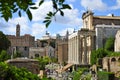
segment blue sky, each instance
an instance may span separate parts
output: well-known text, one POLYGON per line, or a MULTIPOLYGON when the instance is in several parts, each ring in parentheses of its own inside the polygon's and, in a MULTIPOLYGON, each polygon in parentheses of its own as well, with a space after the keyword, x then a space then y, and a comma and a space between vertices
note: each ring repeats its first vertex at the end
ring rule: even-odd
MULTIPOLYGON (((13 35, 15 35, 16 25, 19 23, 21 27, 21 35, 28 34, 32 34, 30 35, 35 36, 36 39, 40 39, 41 37, 41 36, 45 35, 46 30, 47 31, 51 34, 50 35, 54 36, 59 33, 61 35, 65 35, 67 29, 71 34, 75 28, 76 31, 82 27, 82 21, 81 17, 82 13, 86 11, 88 9, 92 10, 94 13, 94 15, 98 15, 109 16, 112 14, 114 14, 116 16, 120 16, 120 0, 66 0, 66 2, 68 5, 69 3, 72 8, 71 10, 64 10, 65 16, 63 17, 59 15, 59 12, 56 16, 56 21, 53 21, 48 28, 45 28, 45 24, 42 23, 42 22, 48 11, 53 11, 52 9, 52 5, 51 0, 46 0, 43 5, 36 10, 31 10, 33 15, 33 20, 31 21, 30 22, 28 18, 23 12, 23 16, 21 17, 16 16, 16 15, 11 19, 7 22, 3 19, 1 17, 0 22, 0 31, 2 31, 6 34, 13 35)), ((35 0, 37 7, 39 0, 35 0)))

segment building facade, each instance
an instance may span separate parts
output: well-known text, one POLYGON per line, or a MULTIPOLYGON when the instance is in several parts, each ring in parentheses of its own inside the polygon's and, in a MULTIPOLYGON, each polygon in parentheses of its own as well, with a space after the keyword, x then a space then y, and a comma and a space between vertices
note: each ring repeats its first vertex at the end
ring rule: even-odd
POLYGON ((90 56, 91 52, 94 48, 94 42, 92 42, 93 40, 91 39, 94 39, 95 33, 95 31, 86 29, 80 29, 82 30, 78 30, 78 32, 76 32, 70 35, 68 41, 68 48, 69 46, 68 51, 68 63, 72 63, 76 65, 82 65, 80 66, 84 65, 85 65, 85 66, 90 64, 90 56))
MULTIPOLYGON (((96 49, 100 48, 104 48, 105 43, 108 38, 115 38, 115 34, 116 35, 118 30, 120 30, 120 24, 119 26, 117 25, 118 26, 114 25, 96 25, 95 29, 96 27, 96 49)), ((118 36, 117 35, 117 37, 118 37, 118 36)), ((118 43, 117 42, 117 44, 118 44, 118 43)))
POLYGON ((45 52, 46 54, 45 48, 37 47, 30 47, 29 52, 29 58, 33 59, 33 58, 46 56, 45 52))
POLYGON ((68 31, 67 31, 65 36, 61 36, 58 34, 57 33, 56 40, 56 45, 55 52, 57 56, 59 64, 60 63, 61 64, 68 63, 68 38, 69 34, 68 31))
POLYGON ((35 56, 36 52, 39 56, 47 56, 51 58, 54 58, 52 57, 56 58, 55 51, 55 45, 56 37, 52 36, 46 31, 46 33, 43 37, 42 35, 42 38, 38 39, 37 40, 35 43, 35 47, 33 48, 31 48, 31 53, 30 54, 35 56), (34 54, 34 52, 35 52, 35 53, 34 54))
POLYGON ((10 40, 11 44, 10 48, 9 49, 10 53, 13 53, 11 54, 18 52, 20 52, 23 57, 28 57, 29 55, 29 48, 34 46, 35 39, 34 36, 32 36, 28 34, 26 34, 22 36, 20 34, 20 26, 18 23, 16 26, 16 35, 6 35, 9 40, 10 40))
POLYGON ((107 36, 106 39, 107 37, 108 39, 108 35, 111 36, 115 36, 116 33, 120 26, 120 16, 113 16, 115 15, 107 16, 94 16, 94 13, 91 11, 85 11, 87 12, 83 13, 82 17, 83 21, 83 28, 76 33, 71 34, 69 37, 68 44, 69 42, 68 54, 69 58, 68 56, 68 63, 71 63, 81 65, 89 65, 90 63, 90 57, 92 50, 99 49, 97 48, 103 47, 103 42, 101 42, 105 39, 104 37, 107 36), (75 58, 79 58, 79 60, 77 59, 75 58), (77 48, 75 48, 76 46, 77 48), (77 35, 74 35, 75 34, 77 35), (78 49, 78 52, 77 50, 78 49))

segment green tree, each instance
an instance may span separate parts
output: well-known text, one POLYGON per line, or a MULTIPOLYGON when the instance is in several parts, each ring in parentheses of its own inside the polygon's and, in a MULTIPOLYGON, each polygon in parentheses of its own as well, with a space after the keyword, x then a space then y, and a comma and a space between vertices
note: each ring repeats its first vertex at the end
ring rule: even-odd
POLYGON ((39 62, 39 64, 40 70, 44 70, 45 69, 45 65, 47 65, 50 61, 51 63, 51 59, 49 57, 45 56, 46 57, 36 58, 39 62))
MULTIPOLYGON (((83 75, 84 73, 89 71, 88 70, 87 68, 78 68, 78 70, 73 72, 72 77, 73 75, 73 80, 80 80, 82 77, 82 73, 83 75)), ((85 80, 88 80, 89 79, 86 79, 85 80)), ((86 77, 88 76, 83 76, 86 77)), ((82 80, 84 79, 81 79, 82 80)))
POLYGON ((107 51, 109 52, 108 56, 111 57, 115 56, 114 57, 116 56, 120 56, 120 52, 115 52, 107 51))
POLYGON ((114 41, 115 39, 111 37, 109 38, 108 38, 105 44, 105 47, 104 48, 109 51, 114 51, 114 41))
POLYGON ((22 53, 18 51, 15 53, 14 54, 14 58, 21 57, 23 56, 21 55, 22 53))
POLYGON ((5 35, 1 30, 0 32, 0 52, 3 50, 7 50, 11 44, 7 37, 5 35))
POLYGON ((0 54, 0 62, 2 62, 6 60, 10 59, 10 55, 6 52, 8 51, 2 50, 0 54))
MULTIPOLYGON (((18 14, 21 18, 22 14, 21 12, 25 12, 27 15, 30 21, 31 19, 32 21, 32 14, 30 10, 31 9, 36 9, 39 7, 36 7, 34 1, 32 0, 0 0, 0 9, 1 17, 2 17, 7 21, 11 18, 13 17, 13 13, 18 13, 18 14)), ((46 25, 47 28, 48 26, 51 22, 52 19, 56 14, 57 13, 59 12, 61 16, 64 16, 64 12, 61 10, 66 9, 71 9, 71 7, 67 4, 65 4, 65 0, 51 0, 53 4, 53 6, 54 12, 48 12, 47 16, 46 16, 44 21, 43 21, 46 25)), ((40 7, 44 2, 45 0, 40 0, 39 5, 40 7)))
POLYGON ((98 59, 98 58, 102 58, 108 55, 108 51, 107 51, 102 48, 100 48, 97 50, 92 51, 91 56, 91 65, 96 64, 98 59))

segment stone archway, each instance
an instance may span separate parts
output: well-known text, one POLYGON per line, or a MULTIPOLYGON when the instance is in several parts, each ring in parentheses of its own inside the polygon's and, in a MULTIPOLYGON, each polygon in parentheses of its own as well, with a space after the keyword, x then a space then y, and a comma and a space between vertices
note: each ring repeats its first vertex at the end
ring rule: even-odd
POLYGON ((115 58, 111 58, 111 62, 115 62, 117 60, 115 58))

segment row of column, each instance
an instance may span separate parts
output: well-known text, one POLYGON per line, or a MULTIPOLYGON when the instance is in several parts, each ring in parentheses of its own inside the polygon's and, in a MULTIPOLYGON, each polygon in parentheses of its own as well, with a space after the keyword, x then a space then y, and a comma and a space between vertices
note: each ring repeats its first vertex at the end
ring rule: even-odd
POLYGON ((78 52, 78 37, 76 36, 72 38, 69 40, 68 46, 69 44, 68 53, 68 62, 70 63, 79 64, 79 59, 78 55, 79 57, 78 52))
POLYGON ((94 48, 94 36, 87 34, 89 35, 83 35, 78 33, 78 35, 73 37, 74 38, 69 39, 68 48, 68 63, 80 64, 81 65, 86 65, 90 64, 90 58, 91 52, 94 48))
POLYGON ((80 53, 80 60, 79 60, 81 64, 90 64, 90 59, 91 51, 95 48, 93 47, 94 45, 94 39, 93 41, 94 37, 92 36, 86 35, 82 35, 82 37, 80 37, 79 41, 80 39, 79 44, 80 48, 79 51, 80 49, 79 55, 80 53))

